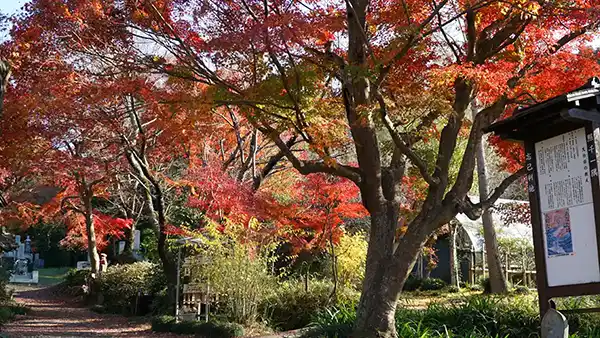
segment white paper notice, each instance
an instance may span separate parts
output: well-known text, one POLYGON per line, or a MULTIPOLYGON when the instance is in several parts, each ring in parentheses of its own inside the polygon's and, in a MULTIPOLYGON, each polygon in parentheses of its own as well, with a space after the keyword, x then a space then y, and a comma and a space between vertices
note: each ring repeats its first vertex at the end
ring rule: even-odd
POLYGON ((600 269, 598 265, 598 260, 595 230, 595 223, 589 163, 585 129, 582 128, 536 143, 535 146, 542 226, 542 232, 544 239, 544 248, 549 286, 566 285, 600 281, 600 269))
POLYGON ((539 187, 540 187, 540 205, 542 212, 580 205, 592 203, 591 184, 584 184, 589 170, 587 158, 587 151, 585 135, 585 131, 583 128, 539 142, 535 144, 539 187))

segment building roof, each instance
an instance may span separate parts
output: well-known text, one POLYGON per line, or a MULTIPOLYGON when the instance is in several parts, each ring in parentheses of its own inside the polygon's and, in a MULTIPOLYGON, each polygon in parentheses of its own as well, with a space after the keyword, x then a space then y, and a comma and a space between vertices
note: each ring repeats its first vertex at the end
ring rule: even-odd
MULTIPOLYGON (((506 224, 502 219, 502 209, 493 209, 492 216, 498 239, 499 238, 514 238, 525 239, 533 244, 533 239, 531 224, 518 223, 506 224)), ((481 252, 484 246, 483 229, 482 219, 480 218, 474 221, 470 219, 464 214, 458 214, 456 218, 463 228, 471 241, 473 251, 477 252, 481 252)), ((526 201, 522 201, 503 199, 499 199, 495 205, 510 204, 516 203, 521 204, 530 204, 526 201)), ((478 198, 474 197, 470 198, 476 203, 478 202, 478 198)))
POLYGON ((559 126, 564 129, 571 129, 581 125, 581 121, 589 121, 600 122, 600 113, 598 110, 600 107, 600 79, 594 77, 581 87, 571 92, 560 95, 539 103, 518 110, 510 117, 497 122, 484 129, 485 132, 493 132, 504 139, 521 140, 529 139, 535 136, 536 132, 544 133, 553 128, 559 126))

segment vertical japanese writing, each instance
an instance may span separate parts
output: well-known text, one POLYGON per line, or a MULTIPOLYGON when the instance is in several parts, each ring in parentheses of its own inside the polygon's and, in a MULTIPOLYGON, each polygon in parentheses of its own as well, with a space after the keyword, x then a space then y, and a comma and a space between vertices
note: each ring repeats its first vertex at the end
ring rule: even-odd
POLYGON ((597 128, 593 133, 589 133, 586 135, 587 147, 587 152, 586 152, 588 164, 589 172, 589 176, 587 170, 585 174, 585 183, 589 183, 591 178, 593 179, 598 177, 598 171, 596 155, 596 139, 593 134, 598 132, 597 128))
POLYGON ((526 162, 527 176, 528 190, 531 194, 536 192, 535 177, 534 170, 533 155, 530 151, 526 152, 526 162))

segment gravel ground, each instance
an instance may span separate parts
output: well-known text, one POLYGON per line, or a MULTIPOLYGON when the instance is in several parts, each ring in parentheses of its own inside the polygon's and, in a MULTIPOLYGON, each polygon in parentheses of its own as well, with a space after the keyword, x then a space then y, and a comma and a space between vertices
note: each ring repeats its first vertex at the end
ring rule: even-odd
POLYGON ((150 325, 147 321, 115 315, 95 313, 69 299, 60 297, 54 294, 52 287, 26 287, 18 286, 15 295, 15 300, 31 307, 31 313, 25 316, 19 316, 17 320, 8 324, 0 330, 2 337, 10 338, 23 337, 142 337, 160 337, 164 338, 177 337, 183 338, 188 336, 150 332, 150 325))

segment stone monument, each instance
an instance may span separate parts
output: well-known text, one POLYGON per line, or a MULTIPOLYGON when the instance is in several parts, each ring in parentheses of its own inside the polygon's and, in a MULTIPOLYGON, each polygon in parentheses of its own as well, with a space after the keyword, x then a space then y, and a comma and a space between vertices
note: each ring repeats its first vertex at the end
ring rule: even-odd
POLYGON ((14 237, 19 248, 13 253, 15 258, 13 266, 13 272, 10 278, 9 282, 13 283, 28 284, 37 284, 39 280, 39 272, 33 269, 33 262, 34 256, 31 251, 31 240, 28 236, 24 244, 21 241, 21 236, 18 235, 14 237))
POLYGON ((568 322, 565 316, 558 311, 552 308, 550 308, 543 317, 541 325, 542 330, 541 335, 542 338, 565 338, 569 337, 569 327, 568 322))

